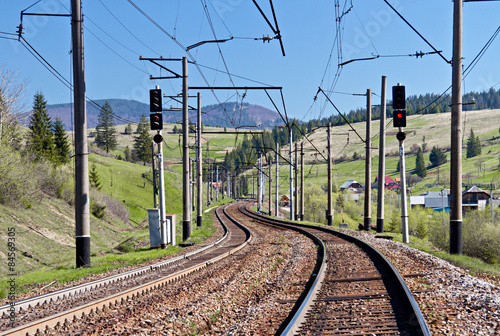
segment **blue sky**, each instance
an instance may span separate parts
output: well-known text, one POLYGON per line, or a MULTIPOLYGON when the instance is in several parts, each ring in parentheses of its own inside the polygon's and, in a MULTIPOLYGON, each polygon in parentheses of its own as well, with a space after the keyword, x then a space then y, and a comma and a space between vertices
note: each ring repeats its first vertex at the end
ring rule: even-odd
MULTIPOLYGON (((248 86, 267 84, 282 87, 288 115, 303 120, 337 114, 321 95, 313 102, 318 86, 332 91, 331 99, 343 113, 366 105, 366 97, 351 95, 365 92, 369 87, 376 94, 371 101, 378 105, 382 75, 388 76, 388 89, 399 82, 406 86, 407 95, 443 92, 451 83, 451 67, 438 54, 421 57, 383 57, 373 60, 352 62, 343 67, 339 77, 335 77, 339 62, 376 55, 391 56, 433 51, 430 47, 397 16, 383 0, 361 1, 291 1, 275 0, 274 4, 286 54, 283 58, 278 40, 265 43, 252 39, 273 33, 251 0, 207 0, 133 1, 177 41, 172 39, 154 25, 126 0, 83 0, 86 78, 87 96, 92 99, 119 98, 133 99, 147 103, 149 90, 159 84, 165 94, 174 95, 181 92, 181 80, 150 80, 149 75, 163 75, 155 65, 139 60, 139 56, 177 58, 188 55, 177 43, 185 47, 204 40, 218 39, 235 38, 222 44, 206 44, 190 50, 192 56, 201 66, 202 76, 194 65, 189 66, 189 85, 248 86), (339 12, 352 7, 342 18, 341 51, 334 42, 336 35, 336 2, 340 5, 339 12), (226 67, 234 76, 225 75, 226 67)), ((17 41, 0 39, 0 64, 18 73, 18 78, 30 83, 25 95, 29 106, 36 91, 43 92, 49 104, 64 103, 73 100, 71 91, 51 74, 17 41)), ((69 17, 45 17, 25 16, 23 22, 25 30, 24 38, 66 79, 71 80, 71 30, 69 17)), ((410 0, 390 0, 391 4, 436 48, 450 61, 452 55, 452 1, 410 0)), ((499 26, 500 0, 464 3, 464 66, 471 62, 499 26)), ((464 82, 464 92, 481 91, 500 87, 500 40, 496 39, 464 82)), ((33 4, 36 0, 3 1, 0 24, 0 32, 15 32, 20 22, 20 12, 33 4)), ((41 13, 69 13, 70 0, 42 0, 26 11, 41 13)), ((202 105, 226 101, 241 101, 244 91, 216 91, 216 97, 209 91, 202 91, 202 105)), ((263 91, 248 91, 243 101, 275 109, 263 91)), ((260 6, 273 23, 268 1, 258 0, 260 6)), ((274 101, 283 113, 279 92, 270 92, 274 101)), ((168 63, 172 69, 181 72, 180 62, 168 63)))

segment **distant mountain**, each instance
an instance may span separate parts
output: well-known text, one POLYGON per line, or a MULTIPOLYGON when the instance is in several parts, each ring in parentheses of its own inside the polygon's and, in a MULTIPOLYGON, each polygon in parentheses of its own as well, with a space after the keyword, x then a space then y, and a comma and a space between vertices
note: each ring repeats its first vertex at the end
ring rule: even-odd
MULTIPOLYGON (((202 121, 204 125, 224 127, 247 126, 256 126, 259 128, 271 128, 277 125, 283 125, 283 121, 277 112, 268 109, 258 105, 246 103, 242 104, 234 102, 230 102, 220 105, 216 104, 202 107, 202 121)), ((149 105, 134 100, 118 99, 108 99, 106 100, 94 100, 98 107, 91 103, 87 103, 87 128, 95 128, 98 121, 98 116, 100 109, 98 106, 102 106, 107 101, 110 105, 114 114, 118 117, 114 120, 116 124, 125 124, 129 122, 138 123, 143 112, 149 118, 149 105)), ((47 105, 48 112, 53 121, 57 117, 61 119, 67 130, 73 130, 73 103, 47 105)), ((171 123, 182 122, 182 113, 178 111, 173 112, 163 111, 164 122, 171 123)), ((189 115, 191 122, 196 122, 196 111, 190 111, 189 115)))

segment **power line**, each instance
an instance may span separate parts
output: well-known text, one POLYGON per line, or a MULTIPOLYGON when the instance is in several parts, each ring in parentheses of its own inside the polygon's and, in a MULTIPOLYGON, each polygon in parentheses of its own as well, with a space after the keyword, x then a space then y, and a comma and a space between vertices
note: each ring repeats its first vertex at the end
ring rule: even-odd
POLYGON ((437 53, 447 62, 445 63, 451 64, 451 61, 447 60, 442 54, 440 51, 439 51, 418 32, 402 15, 386 0, 382 0, 405 22, 418 36, 419 36, 437 53))

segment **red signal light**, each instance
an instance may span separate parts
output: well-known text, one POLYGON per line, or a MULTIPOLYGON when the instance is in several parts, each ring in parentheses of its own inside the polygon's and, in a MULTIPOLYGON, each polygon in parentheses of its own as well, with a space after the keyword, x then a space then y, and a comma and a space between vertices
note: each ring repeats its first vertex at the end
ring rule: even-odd
POLYGON ((393 114, 393 123, 394 127, 406 127, 406 112, 405 110, 402 110, 398 111, 394 111, 393 114))

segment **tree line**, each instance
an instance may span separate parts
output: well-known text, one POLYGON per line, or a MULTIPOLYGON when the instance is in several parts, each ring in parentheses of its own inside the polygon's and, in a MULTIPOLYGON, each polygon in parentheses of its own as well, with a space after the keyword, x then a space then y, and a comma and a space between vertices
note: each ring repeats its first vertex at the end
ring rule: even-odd
MULTIPOLYGON (((429 93, 424 95, 411 95, 406 98, 406 107, 407 115, 426 114, 434 114, 450 112, 451 98, 450 94, 442 95, 429 93)), ((488 91, 478 92, 471 92, 463 95, 463 103, 475 103, 472 105, 463 105, 463 111, 471 110, 494 109, 500 108, 500 89, 496 90, 491 87, 488 91)), ((325 126, 331 123, 335 126, 347 124, 341 115, 332 115, 319 119, 312 119, 304 123, 308 133, 318 126, 325 126)), ((366 108, 360 108, 347 112, 344 116, 350 123, 362 122, 366 121, 366 108)), ((372 120, 380 119, 380 106, 374 106, 372 110, 372 120)), ((392 104, 388 103, 386 110, 386 117, 391 119, 393 113, 392 104)))

